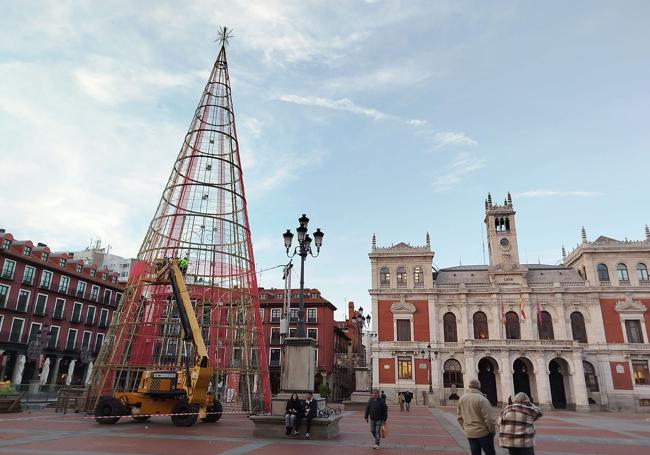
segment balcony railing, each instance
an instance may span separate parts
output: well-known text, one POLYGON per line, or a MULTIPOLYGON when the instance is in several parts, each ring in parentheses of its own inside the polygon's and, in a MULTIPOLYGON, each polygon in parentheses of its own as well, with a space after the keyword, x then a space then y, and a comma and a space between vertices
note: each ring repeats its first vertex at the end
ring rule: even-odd
POLYGON ((639 286, 644 287, 650 287, 650 280, 639 280, 639 286))
POLYGON ((618 280, 619 286, 630 286, 630 281, 628 280, 618 280))
POLYGON ((599 283, 600 286, 607 287, 611 286, 611 281, 607 280, 600 280, 599 283))

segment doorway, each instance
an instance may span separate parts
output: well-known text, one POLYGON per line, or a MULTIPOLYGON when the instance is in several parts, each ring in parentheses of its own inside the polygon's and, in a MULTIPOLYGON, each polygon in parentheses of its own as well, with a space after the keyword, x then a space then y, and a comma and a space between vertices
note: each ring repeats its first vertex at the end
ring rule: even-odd
POLYGON ((564 373, 560 364, 555 358, 549 362, 549 378, 553 408, 560 409, 567 409, 567 404, 566 393, 564 381, 564 373))
POLYGON ((522 392, 526 393, 531 400, 532 401, 530 379, 529 375, 531 372, 530 364, 529 366, 522 358, 519 358, 514 361, 513 368, 513 385, 515 394, 522 392))
POLYGON ((478 363, 478 378, 480 382, 482 391, 493 406, 497 406, 498 401, 496 379, 495 374, 496 362, 484 356, 478 363))

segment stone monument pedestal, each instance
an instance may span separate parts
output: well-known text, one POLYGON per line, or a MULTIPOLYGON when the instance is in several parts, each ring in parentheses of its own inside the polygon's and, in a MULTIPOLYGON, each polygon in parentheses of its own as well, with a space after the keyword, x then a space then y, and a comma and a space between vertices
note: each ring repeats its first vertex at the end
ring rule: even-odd
MULTIPOLYGON (((303 337, 291 337, 285 339, 284 350, 284 363, 281 380, 281 392, 272 398, 272 415, 284 415, 286 403, 289 400, 292 393, 297 393, 300 399, 305 399, 306 392, 314 392, 314 383, 316 355, 316 341, 311 338, 303 337)), ((318 394, 314 394, 314 399, 316 399, 320 409, 325 408, 325 401, 318 394)))
MULTIPOLYGON (((286 438, 284 416, 286 403, 290 398, 292 393, 297 393, 301 400, 305 399, 308 392, 314 392, 314 382, 316 354, 316 341, 311 338, 296 338, 285 338, 284 363, 281 381, 281 392, 272 398, 272 415, 250 416, 251 421, 255 424, 254 436, 267 438, 272 437, 286 438)), ((342 414, 321 418, 317 417, 312 420, 310 435, 312 439, 332 439, 337 437, 339 433, 339 424, 342 414)), ((317 402, 319 409, 325 409, 325 399, 314 393, 314 398, 317 402)))
POLYGON ((355 367, 355 390, 352 394, 350 400, 343 402, 347 410, 364 410, 371 396, 370 387, 370 369, 367 367, 355 367))
POLYGON ((34 395, 38 393, 40 389, 41 384, 40 380, 30 380, 29 383, 28 392, 30 395, 34 395))

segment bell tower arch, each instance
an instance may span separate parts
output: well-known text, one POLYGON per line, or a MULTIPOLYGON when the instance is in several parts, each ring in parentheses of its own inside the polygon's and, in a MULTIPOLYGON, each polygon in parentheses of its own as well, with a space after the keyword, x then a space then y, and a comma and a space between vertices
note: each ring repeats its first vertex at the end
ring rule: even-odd
POLYGON ((520 264, 519 259, 515 217, 516 213, 513 207, 512 200, 510 193, 508 192, 507 197, 504 201, 503 205, 494 204, 490 192, 485 202, 485 218, 489 255, 489 263, 491 267, 507 270, 515 269, 520 264))

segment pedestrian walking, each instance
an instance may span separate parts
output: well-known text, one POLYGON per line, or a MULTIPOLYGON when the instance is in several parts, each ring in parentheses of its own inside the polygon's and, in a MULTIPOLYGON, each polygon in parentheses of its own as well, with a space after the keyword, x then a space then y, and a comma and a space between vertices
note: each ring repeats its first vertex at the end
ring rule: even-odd
POLYGON ((486 455, 495 455, 494 439, 495 435, 495 424, 493 416, 491 404, 480 390, 480 382, 474 379, 469 382, 469 387, 459 400, 457 409, 458 421, 467 436, 471 451, 471 455, 481 455, 481 450, 486 455))
POLYGON ((297 420, 301 410, 301 403, 296 393, 292 393, 291 397, 287 402, 285 410, 285 419, 286 435, 294 434, 293 435, 298 434, 297 429, 297 420))
POLYGON ((407 412, 410 412, 410 404, 413 397, 413 393, 409 391, 406 391, 404 395, 405 397, 405 407, 407 412))
POLYGON ((510 455, 534 455, 534 441, 535 431, 534 422, 542 416, 543 412, 533 404, 526 393, 520 392, 515 395, 512 404, 508 405, 502 412, 500 417, 498 426, 499 430, 498 442, 500 446, 507 449, 510 455))
POLYGON ((387 397, 383 390, 382 389, 381 394, 381 399, 385 404, 386 402, 387 397))
POLYGON ((398 395, 398 400, 400 408, 400 412, 402 412, 404 411, 405 403, 405 399, 404 394, 403 392, 399 392, 398 395))
POLYGON ((305 437, 306 439, 310 439, 310 429, 311 423, 313 418, 317 416, 318 404, 313 398, 313 393, 307 392, 307 397, 304 404, 304 417, 307 422, 305 437))
POLYGON ((388 409, 384 399, 381 398, 379 391, 375 389, 372 396, 368 401, 365 412, 365 420, 370 423, 370 429, 375 442, 373 449, 379 449, 380 445, 381 433, 382 427, 387 420, 388 413, 388 409))

